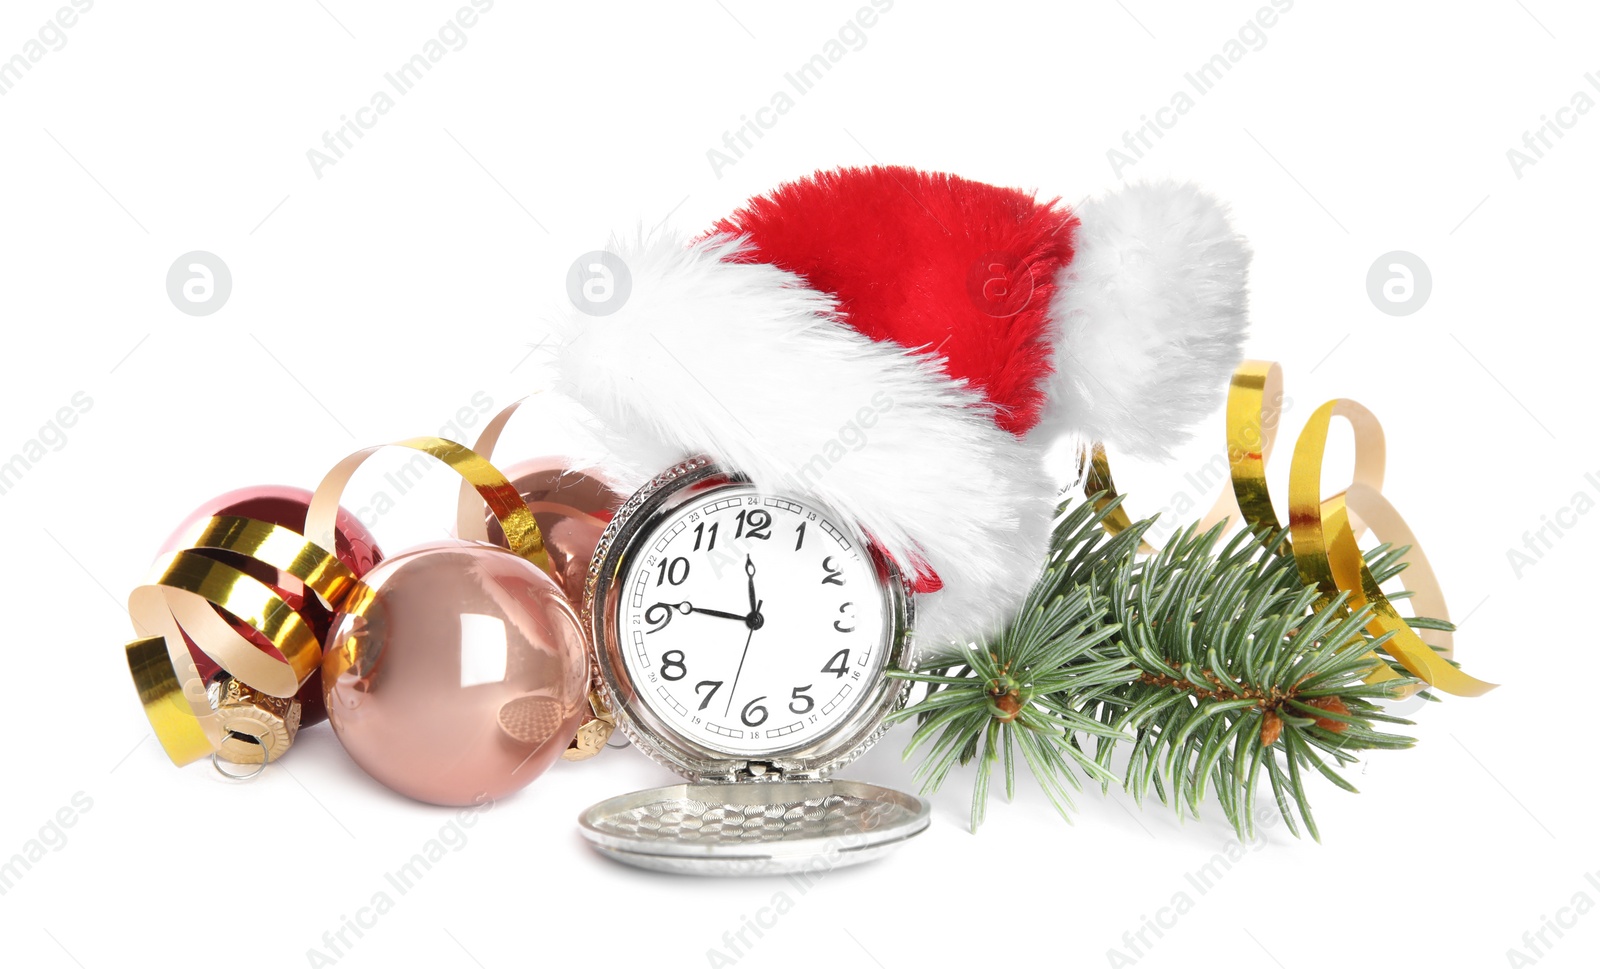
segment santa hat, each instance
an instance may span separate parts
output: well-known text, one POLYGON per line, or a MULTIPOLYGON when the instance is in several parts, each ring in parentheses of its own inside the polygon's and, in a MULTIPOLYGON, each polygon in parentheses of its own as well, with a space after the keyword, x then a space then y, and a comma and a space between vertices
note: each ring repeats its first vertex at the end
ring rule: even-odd
POLYGON ((626 276, 627 292, 602 316, 571 307, 558 320, 557 386, 590 411, 607 452, 600 469, 626 490, 691 454, 706 454, 761 486, 820 501, 851 517, 913 580, 918 592, 917 641, 935 651, 992 633, 1009 619, 1039 573, 1059 486, 1044 470, 1043 455, 1063 435, 1111 443, 1123 452, 1159 457, 1217 402, 1242 351, 1248 250, 1218 203, 1188 184, 1135 185, 1071 208, 1027 193, 903 167, 870 167, 819 173, 758 197, 691 244, 660 237, 610 245, 626 276))

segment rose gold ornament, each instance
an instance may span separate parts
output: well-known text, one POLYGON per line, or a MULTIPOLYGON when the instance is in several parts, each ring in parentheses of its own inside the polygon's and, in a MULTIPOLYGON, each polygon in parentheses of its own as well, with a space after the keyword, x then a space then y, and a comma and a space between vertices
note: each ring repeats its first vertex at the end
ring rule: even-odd
MULTIPOLYGON (((505 474, 526 502, 536 518, 552 568, 570 602, 581 603, 589 564, 600 537, 615 511, 626 498, 613 491, 591 471, 572 469, 566 459, 559 457, 544 457, 521 462, 509 468, 505 474)), ((505 546, 503 533, 491 514, 486 516, 489 539, 493 544, 505 546)))
POLYGON ((529 561, 498 547, 453 541, 421 546, 386 560, 372 570, 336 618, 326 641, 322 675, 330 723, 351 757, 376 780, 411 798, 442 805, 468 805, 502 797, 529 784, 562 755, 587 709, 588 670, 583 637, 575 611, 554 581, 529 561))
MULTIPOLYGON (((602 533, 626 497, 612 490, 591 470, 573 470, 566 458, 556 456, 531 459, 512 466, 506 475, 532 511, 543 536, 550 564, 570 602, 581 604, 589 565, 602 533)), ((598 693, 590 692, 589 707, 564 757, 569 760, 582 760, 596 755, 605 747, 614 730, 613 717, 598 693)), ((490 542, 504 546, 503 532, 492 514, 486 514, 485 522, 490 542)))

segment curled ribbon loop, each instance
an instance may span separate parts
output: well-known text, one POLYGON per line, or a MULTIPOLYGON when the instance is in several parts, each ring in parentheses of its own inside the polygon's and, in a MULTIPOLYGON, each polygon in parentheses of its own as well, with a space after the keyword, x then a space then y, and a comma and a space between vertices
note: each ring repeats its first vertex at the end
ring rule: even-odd
MULTIPOLYGON (((1312 416, 1296 442, 1290 468, 1288 546, 1303 581, 1323 592, 1322 608, 1344 593, 1351 609, 1372 606, 1368 631, 1375 636, 1391 635, 1382 648, 1420 683, 1396 691, 1401 696, 1429 686, 1454 695, 1479 696, 1495 686, 1468 675, 1448 662, 1454 645, 1448 631, 1414 631, 1379 587, 1357 542, 1369 528, 1382 541, 1409 546, 1401 579, 1414 599, 1417 614, 1448 621, 1448 608, 1436 576, 1412 530, 1381 492, 1387 451, 1381 425, 1373 413, 1355 401, 1340 398, 1323 404, 1312 416), (1336 416, 1350 424, 1356 443, 1351 484, 1327 499, 1321 497, 1322 472, 1329 432, 1336 416)), ((1269 493, 1266 472, 1281 414, 1283 381, 1280 367, 1272 362, 1244 361, 1233 374, 1227 405, 1227 437, 1231 482, 1199 524, 1198 532, 1237 516, 1252 533, 1265 540, 1284 530, 1269 493)), ((1086 491, 1102 508, 1117 496, 1103 448, 1097 444, 1081 461, 1086 491)), ((1371 683, 1402 679, 1402 675, 1374 651, 1370 655, 1375 666, 1365 679, 1371 683)), ((1132 526, 1131 518, 1120 506, 1104 519, 1104 528, 1113 535, 1132 526)), ((1141 551, 1155 551, 1142 542, 1141 551)))
MULTIPOLYGON (((1367 630, 1374 635, 1393 634, 1383 648, 1416 678, 1451 695, 1480 696, 1495 686, 1474 678, 1447 662, 1447 653, 1436 652, 1405 621, 1379 587, 1360 550, 1352 518, 1371 528, 1380 539, 1398 543, 1409 540, 1406 570, 1401 575, 1408 589, 1415 589, 1425 600, 1418 608, 1431 604, 1438 610, 1435 618, 1449 620, 1443 597, 1432 569, 1400 515, 1373 484, 1361 480, 1362 448, 1376 442, 1381 477, 1382 434, 1374 414, 1352 400, 1340 399, 1323 404, 1312 416, 1296 444, 1290 479, 1291 541, 1302 578, 1330 597, 1347 591, 1352 608, 1373 607, 1367 630), (1324 453, 1331 422, 1335 416, 1345 418, 1356 431, 1357 475, 1350 487, 1324 501, 1319 498, 1324 453)), ((1393 672, 1386 664, 1374 673, 1388 672, 1390 676, 1370 675, 1369 682, 1392 678, 1393 672)), ((1447 638, 1442 645, 1448 650, 1452 645, 1447 638)))
MULTIPOLYGON (((537 522, 516 488, 484 457, 463 445, 439 437, 419 437, 398 442, 393 445, 413 449, 443 462, 465 480, 464 488, 477 495, 494 515, 506 536, 509 549, 547 573, 552 570, 537 522)), ((354 452, 330 470, 316 489, 307 516, 306 533, 312 540, 332 545, 341 494, 356 470, 367 459, 387 444, 354 452)), ((473 514, 469 502, 464 500, 458 510, 457 534, 464 539, 487 541, 487 530, 481 514, 473 514)), ((495 419, 503 424, 502 418, 509 417, 509 409, 495 419)))
MULTIPOLYGON (((458 528, 457 534, 463 538, 485 542, 489 541, 486 521, 479 510, 480 503, 478 491, 470 481, 464 481, 460 491, 457 510, 458 528)), ((508 405, 488 421, 473 447, 474 452, 487 460, 492 460, 494 451, 506 426, 525 400, 518 400, 508 405)), ((527 505, 536 517, 546 511, 557 511, 570 518, 578 518, 602 528, 606 523, 598 518, 578 512, 574 509, 551 502, 534 502, 527 505)))
POLYGON ((223 516, 202 521, 186 539, 187 549, 163 556, 153 566, 150 580, 130 593, 128 609, 141 638, 125 646, 126 657, 147 716, 164 751, 180 766, 212 754, 222 743, 222 719, 206 697, 206 687, 187 645, 191 642, 236 679, 266 694, 289 698, 317 668, 321 653, 316 636, 294 608, 266 584, 231 565, 203 554, 206 548, 238 553, 298 578, 331 608, 337 608, 359 584, 353 573, 325 547, 281 526, 239 517, 223 516), (277 655, 263 650, 238 633, 233 622, 258 631, 277 655))

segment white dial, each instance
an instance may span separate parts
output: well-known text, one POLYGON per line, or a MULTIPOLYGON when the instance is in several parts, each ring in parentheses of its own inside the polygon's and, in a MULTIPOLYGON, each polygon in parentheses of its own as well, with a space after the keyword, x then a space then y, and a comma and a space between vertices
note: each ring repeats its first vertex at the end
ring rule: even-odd
POLYGON ((880 682, 891 638, 882 581, 873 557, 852 532, 821 509, 789 498, 762 493, 744 484, 714 490, 676 508, 647 533, 621 582, 616 641, 639 700, 661 721, 700 746, 731 755, 771 755, 810 745, 847 720, 880 682))

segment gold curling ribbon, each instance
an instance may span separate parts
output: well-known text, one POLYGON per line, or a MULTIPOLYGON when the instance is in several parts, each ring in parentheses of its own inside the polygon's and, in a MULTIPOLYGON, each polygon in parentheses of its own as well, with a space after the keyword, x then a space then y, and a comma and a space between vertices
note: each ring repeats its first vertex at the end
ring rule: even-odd
POLYGON ((234 516, 218 516, 199 523, 185 541, 192 547, 162 556, 152 568, 150 581, 129 594, 129 614, 142 637, 125 646, 126 658, 148 720, 169 758, 181 766, 210 755, 222 744, 222 720, 206 698, 205 685, 185 642, 185 635, 230 675, 262 692, 279 697, 292 697, 320 663, 320 642, 295 610, 267 585, 228 564, 206 556, 199 549, 220 549, 243 554, 298 578, 334 609, 359 585, 352 572, 324 547, 278 525, 234 516), (259 631, 280 655, 275 657, 243 638, 217 610, 259 631))
MULTIPOLYGON (((482 515, 476 513, 479 505, 476 493, 470 484, 463 483, 458 503, 458 535, 478 541, 488 542, 487 524, 482 515)), ((487 423, 473 447, 475 452, 487 459, 491 458, 506 425, 527 398, 508 404, 487 423)), ((536 516, 540 511, 557 512, 575 519, 586 521, 603 529, 606 522, 594 516, 580 513, 557 502, 534 502, 527 506, 536 516)))
MULTIPOLYGON (((500 524, 512 552, 530 561, 547 574, 551 573, 551 566, 537 522, 514 485, 483 456, 461 444, 437 437, 419 437, 397 442, 393 446, 411 448, 443 462, 464 479, 466 488, 481 498, 500 524)), ((307 518, 307 536, 317 541, 332 543, 341 494, 355 471, 367 459, 387 444, 354 452, 334 467, 315 490, 307 518)), ((488 541, 482 513, 475 513, 469 501, 463 500, 458 507, 457 533, 462 539, 488 541)))
MULTIPOLYGON (((333 553, 340 496, 357 467, 380 447, 355 452, 335 466, 316 489, 307 514, 305 536, 266 522, 224 515, 200 523, 186 539, 189 548, 162 556, 153 566, 150 581, 129 595, 129 613, 141 637, 125 645, 125 655, 142 704, 158 740, 173 762, 181 767, 214 753, 224 740, 220 715, 212 708, 184 635, 237 681, 272 696, 291 697, 320 666, 323 646, 300 615, 266 584, 232 566, 204 555, 199 549, 217 549, 240 553, 298 578, 336 611, 364 586, 333 553), (259 631, 280 655, 265 652, 234 630, 230 618, 259 631)), ((514 486, 485 458, 462 445, 438 437, 420 437, 396 443, 434 457, 458 473, 467 482, 458 515, 458 534, 487 540, 484 518, 471 507, 466 495, 479 495, 500 523, 510 549, 548 573, 550 565, 536 521, 514 486)))
MULTIPOLYGON (((1434 570, 1408 524, 1381 492, 1387 450, 1381 425, 1372 411, 1354 401, 1342 398, 1325 403, 1314 412, 1297 440, 1291 461, 1289 543, 1302 579, 1322 591, 1324 606, 1344 591, 1351 609, 1372 606, 1368 631, 1375 636, 1393 633, 1383 648, 1420 683, 1395 690, 1400 697, 1428 686, 1458 696, 1480 696, 1496 686, 1472 677, 1447 662, 1454 648, 1450 632, 1427 630, 1420 634, 1411 628, 1382 591, 1367 566, 1357 540, 1369 528, 1384 542, 1409 546, 1401 579, 1414 598, 1417 614, 1449 621, 1448 608, 1434 570), (1355 461, 1350 485, 1327 499, 1321 498, 1321 478, 1329 431, 1334 417, 1349 422, 1355 438, 1355 461)), ((1283 400, 1281 367, 1269 361, 1244 361, 1233 374, 1227 404, 1227 437, 1231 482, 1199 525, 1199 532, 1237 516, 1262 539, 1283 530, 1267 486, 1266 467, 1272 453, 1283 400)), ((1098 508, 1117 497, 1104 450, 1098 443, 1082 461, 1086 494, 1099 495, 1098 508)), ((1401 679, 1401 675, 1374 651, 1369 684, 1401 679)), ((1131 518, 1120 506, 1104 519, 1104 528, 1113 535, 1132 526, 1131 518)), ((1141 541, 1141 552, 1155 550, 1141 541)))
MULTIPOLYGON (((461 538, 485 543, 489 541, 486 521, 479 510, 479 493, 471 480, 464 480, 460 490, 457 508, 457 533, 461 538)), ((489 420, 471 449, 487 461, 492 459, 494 450, 506 425, 519 408, 523 400, 518 400, 508 405, 489 420)))

